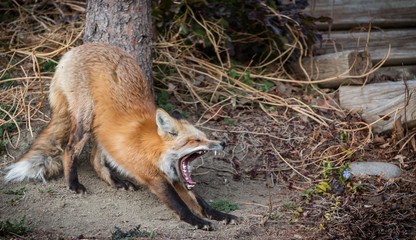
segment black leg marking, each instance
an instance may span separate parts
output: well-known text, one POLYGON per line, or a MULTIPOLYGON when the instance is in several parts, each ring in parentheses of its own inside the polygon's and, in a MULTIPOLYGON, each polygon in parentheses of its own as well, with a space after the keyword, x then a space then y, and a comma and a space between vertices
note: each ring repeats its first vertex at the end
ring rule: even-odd
POLYGON ((126 190, 133 190, 135 191, 139 189, 138 186, 137 186, 131 182, 127 180, 123 180, 119 178, 110 170, 110 176, 116 187, 117 188, 124 188, 126 190))
POLYGON ((188 207, 183 201, 173 187, 167 182, 164 185, 164 189, 160 193, 164 195, 163 197, 166 201, 166 204, 174 211, 179 215, 180 220, 184 221, 200 229, 211 231, 213 228, 212 224, 208 221, 202 219, 194 215, 188 207))
POLYGON ((202 209, 203 213, 211 219, 213 219, 217 221, 225 221, 226 224, 232 223, 236 223, 237 221, 237 217, 233 215, 221 212, 211 207, 204 199, 194 192, 197 200, 202 209))
POLYGON ((77 193, 84 193, 86 192, 86 188, 81 184, 79 183, 77 171, 77 157, 75 156, 73 160, 72 166, 71 166, 69 174, 68 181, 69 188, 77 193))

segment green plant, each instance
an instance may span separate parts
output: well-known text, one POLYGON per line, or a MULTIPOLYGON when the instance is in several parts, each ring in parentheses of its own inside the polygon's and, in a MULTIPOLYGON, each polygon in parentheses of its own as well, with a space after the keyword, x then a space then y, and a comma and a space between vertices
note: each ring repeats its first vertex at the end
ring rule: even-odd
POLYGON ((24 187, 22 188, 21 188, 18 190, 3 190, 4 195, 5 194, 12 195, 17 195, 21 196, 25 194, 26 188, 24 187))
POLYGON ((25 234, 32 229, 32 227, 25 224, 26 216, 25 216, 19 221, 15 219, 12 223, 9 218, 4 222, 0 222, 0 236, 15 235, 20 235, 20 236, 25 234))
POLYGON ((249 86, 253 86, 254 84, 254 83, 250 78, 250 73, 248 72, 243 72, 245 73, 241 76, 240 81, 248 85, 249 86))
POLYGON ((318 194, 319 195, 325 195, 329 194, 328 191, 329 190, 331 190, 331 187, 327 182, 323 181, 322 181, 317 184, 315 184, 314 193, 318 194))
POLYGON ((21 188, 17 190, 3 190, 2 192, 5 194, 12 195, 16 195, 16 197, 10 200, 10 204, 13 205, 21 199, 25 193, 26 188, 24 187, 22 188, 21 188))
POLYGON ((343 142, 347 142, 348 140, 348 132, 344 131, 340 131, 339 134, 340 132, 340 140, 343 142))
POLYGON ((332 170, 333 170, 332 163, 327 160, 325 161, 323 161, 324 173, 323 171, 322 175, 324 179, 328 179, 332 174, 333 173, 332 170))
POLYGON ((224 122, 228 125, 232 125, 236 126, 237 125, 237 121, 235 119, 229 118, 224 118, 224 122))
POLYGON ((0 13, 0 21, 3 22, 10 21, 19 17, 19 13, 16 9, 12 7, 10 1, 1 1, 0 3, 0 7, 2 10, 0 13))
POLYGON ((276 86, 272 83, 267 81, 262 81, 261 80, 259 89, 264 92, 268 92, 273 86, 276 86))
POLYGON ((331 190, 331 188, 327 182, 326 181, 322 181, 316 184, 315 184, 313 188, 308 188, 305 192, 300 194, 300 195, 305 197, 307 199, 307 203, 309 203, 309 200, 313 198, 313 196, 321 196, 330 195, 329 190, 331 190))
POLYGON ((228 213, 229 212, 238 209, 238 205, 236 204, 231 204, 229 201, 225 200, 219 200, 219 201, 211 203, 211 207, 220 211, 224 211, 228 213))
MULTIPOLYGON (((17 85, 17 81, 13 80, 15 81, 6 81, 2 82, 2 87, 5 89, 9 88, 11 86, 15 86, 17 85)), ((10 79, 11 77, 10 73, 5 73, 1 79, 0 80, 0 81, 10 79)))
POLYGON ((341 182, 345 183, 346 181, 350 179, 351 175, 349 171, 350 167, 349 168, 349 163, 347 163, 346 162, 345 167, 343 167, 338 169, 338 178, 341 182))
POLYGON ((174 106, 170 103, 167 103, 168 95, 167 91, 163 90, 159 90, 161 91, 156 91, 156 103, 158 107, 163 109, 168 112, 168 113, 173 111, 174 110, 174 106))
POLYGON ((292 210, 297 208, 297 206, 295 202, 291 202, 283 204, 282 203, 282 207, 286 210, 292 210))
POLYGON ((140 229, 141 225, 139 225, 134 228, 126 232, 122 231, 120 228, 116 227, 115 226, 116 231, 113 233, 111 238, 114 240, 118 240, 123 239, 127 240, 140 238, 141 237, 147 237, 152 238, 154 235, 154 231, 146 232, 148 231, 141 231, 140 229))
POLYGON ((268 217, 272 220, 275 220, 279 218, 282 218, 283 215, 277 211, 273 213, 268 217))
POLYGON ((55 67, 56 69, 57 63, 55 61, 49 60, 46 61, 40 58, 37 58, 38 64, 39 62, 40 70, 43 72, 55 72, 55 67))

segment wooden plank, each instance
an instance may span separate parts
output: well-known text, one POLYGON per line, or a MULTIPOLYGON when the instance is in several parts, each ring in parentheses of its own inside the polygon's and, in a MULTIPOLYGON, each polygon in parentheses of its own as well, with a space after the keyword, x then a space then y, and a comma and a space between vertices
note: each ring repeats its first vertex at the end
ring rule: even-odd
MULTIPOLYGON (((391 52, 389 57, 384 66, 399 65, 409 65, 416 64, 416 29, 395 29, 386 31, 374 30, 370 33, 369 50, 373 63, 374 64, 380 61, 385 56, 388 51, 389 43, 391 46, 391 52)), ((321 46, 316 43, 315 48, 317 54, 324 54, 348 50, 356 50, 358 45, 358 51, 364 51, 368 32, 359 32, 337 31, 330 33, 324 33, 323 36, 324 41, 321 46)))
POLYGON ((416 65, 407 65, 403 66, 392 66, 382 67, 377 70, 374 74, 374 78, 377 79, 383 78, 383 75, 388 76, 396 80, 405 80, 416 79, 416 65))
POLYGON ((342 86, 339 88, 340 106, 351 111, 359 112, 363 119, 369 124, 374 122, 385 116, 389 113, 395 112, 372 126, 375 133, 391 130, 393 128, 393 124, 400 116, 403 124, 405 121, 410 128, 416 125, 416 93, 413 93, 405 110, 404 109, 398 110, 406 105, 406 90, 409 93, 416 89, 416 80, 408 81, 406 86, 403 82, 389 82, 369 84, 363 87, 357 86, 342 86))
MULTIPOLYGON (((314 1, 309 1, 310 5, 305 11, 307 13, 315 17, 325 16, 332 17, 333 21, 332 30, 347 30, 356 27, 368 26, 371 18, 372 26, 375 26, 385 28, 412 27, 416 26, 416 0, 316 0, 314 1)), ((319 23, 318 26, 320 30, 328 30, 328 24, 319 23)))
MULTIPOLYGON (((330 88, 336 88, 343 84, 362 84, 366 78, 353 78, 350 76, 359 76, 369 71, 372 66, 370 56, 363 52, 347 51, 322 55, 311 58, 310 57, 302 59, 302 65, 312 81, 333 78, 332 80, 318 83, 319 87, 330 88)), ((298 78, 303 79, 307 78, 299 64, 295 63, 292 66, 298 78)))

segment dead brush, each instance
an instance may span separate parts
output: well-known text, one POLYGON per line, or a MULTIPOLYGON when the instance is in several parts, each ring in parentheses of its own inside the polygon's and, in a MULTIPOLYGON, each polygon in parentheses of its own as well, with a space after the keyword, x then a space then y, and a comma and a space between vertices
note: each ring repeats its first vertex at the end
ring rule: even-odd
POLYGON ((22 124, 17 123, 22 122, 32 135, 32 124, 37 123, 47 122, 49 118, 46 105, 46 98, 50 81, 59 56, 63 54, 69 47, 77 43, 82 35, 83 30, 81 18, 72 17, 84 15, 85 9, 85 3, 81 1, 63 1, 58 4, 54 2, 40 3, 36 1, 26 2, 24 6, 17 1, 12 1, 3 4, 2 14, 9 19, 1 23, 0 28, 3 34, 0 39, 1 43, 0 62, 2 66, 0 73, 0 83, 2 90, 0 94, 0 118, 1 142, 7 141, 14 149, 19 143, 22 124), (12 124, 17 130, 17 139, 13 142, 10 138, 8 129, 4 127, 12 124), (63 24, 66 20, 67 24, 63 24))

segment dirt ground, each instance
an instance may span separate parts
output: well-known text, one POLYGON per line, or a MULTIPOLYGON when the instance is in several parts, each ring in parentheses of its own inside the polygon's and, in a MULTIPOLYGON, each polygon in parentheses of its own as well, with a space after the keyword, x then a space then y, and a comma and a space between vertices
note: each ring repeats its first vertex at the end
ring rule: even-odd
MULTIPOLYGON (((78 195, 69 190, 62 176, 44 183, 32 181, 28 182, 0 184, 0 221, 26 219, 26 223, 33 228, 24 236, 8 236, 17 239, 110 239, 118 227, 125 233, 139 225, 142 232, 153 232, 153 239, 414 239, 416 235, 416 160, 414 153, 399 156, 394 149, 380 147, 386 144, 389 135, 381 136, 345 161, 384 161, 393 163, 401 167, 403 174, 398 179, 360 178, 355 176, 340 188, 336 188, 338 169, 334 169, 334 176, 326 178, 332 189, 319 193, 322 170, 319 165, 300 165, 303 157, 324 138, 327 143, 315 151, 326 151, 332 146, 340 146, 339 133, 333 128, 321 129, 318 124, 296 117, 277 125, 258 110, 239 114, 235 124, 225 124, 221 121, 212 121, 201 129, 212 138, 221 139, 228 143, 226 150, 218 155, 209 153, 198 160, 192 177, 197 183, 195 190, 209 203, 225 200, 237 204, 239 208, 231 213, 241 218, 239 225, 226 225, 213 221, 216 230, 211 232, 195 229, 189 225, 176 219, 172 212, 145 186, 136 191, 129 191, 113 189, 100 179, 89 164, 89 147, 83 152, 79 169, 80 182, 87 188, 87 195, 78 195), (17 191, 23 188, 22 195, 5 194, 10 191, 17 191), (316 190, 306 197, 307 188, 316 190), (275 154, 274 147, 279 151, 283 160, 275 154), (318 131, 320 138, 311 139, 318 131), (311 177, 312 182, 305 182, 305 177, 311 177), (289 165, 300 170, 295 172, 289 165), (254 131, 266 134, 255 135, 254 131)), ((5 175, 5 167, 27 151, 34 139, 27 130, 23 130, 18 148, 14 149, 9 146, 0 163, 0 174, 5 175)), ((34 128, 37 133, 46 125, 40 124, 34 128)), ((16 142, 16 132, 11 141, 16 142)))
MULTIPOLYGON (((244 176, 238 181, 234 181, 230 164, 220 160, 230 154, 232 146, 228 150, 218 155, 208 154, 199 160, 198 167, 193 173, 193 179, 198 183, 194 190, 209 202, 224 200, 238 204, 239 208, 231 213, 239 217, 241 222, 237 225, 224 225, 214 221, 216 230, 211 232, 195 229, 191 226, 176 219, 170 210, 145 186, 136 191, 117 190, 109 186, 99 178, 92 168, 88 160, 88 149, 84 152, 79 170, 80 182, 86 186, 88 194, 82 195, 76 194, 69 190, 62 176, 44 183, 31 181, 29 182, 0 184, 0 222, 9 219, 20 219, 26 216, 26 223, 31 225, 33 229, 27 237, 38 239, 51 238, 110 238, 116 227, 126 231, 140 225, 143 231, 154 232, 154 238, 189 239, 264 239, 264 235, 256 235, 260 229, 256 230, 261 222, 261 217, 267 213, 268 195, 264 180, 254 180, 244 176), (11 190, 15 191, 25 187, 23 196, 18 196, 11 194, 4 194, 4 191, 11 190)), ((28 149, 33 140, 28 131, 22 133, 22 141, 17 150, 10 149, 11 155, 17 158, 28 149)), ((279 204, 288 200, 290 194, 277 184, 271 190, 271 196, 274 204, 279 204)), ((256 161, 255 156, 245 156, 244 166, 256 161)), ((5 163, 11 159, 4 155, 1 172, 5 173, 5 163)))

